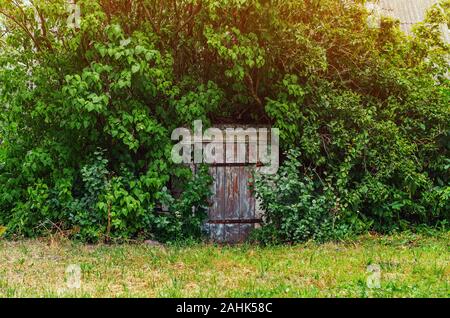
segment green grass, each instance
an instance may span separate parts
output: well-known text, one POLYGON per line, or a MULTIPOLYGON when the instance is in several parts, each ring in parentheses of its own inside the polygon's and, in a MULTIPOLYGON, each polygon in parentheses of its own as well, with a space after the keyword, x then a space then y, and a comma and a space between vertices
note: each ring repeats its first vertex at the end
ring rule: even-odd
POLYGON ((311 243, 293 246, 268 247, 264 248, 250 245, 227 247, 209 245, 150 247, 143 244, 136 244, 109 246, 105 245, 82 245, 63 240, 50 240, 0 241, 0 297, 305 297, 449 297, 449 251, 450 233, 443 233, 432 237, 409 234, 393 236, 365 236, 351 242, 318 245, 311 243), (82 270, 81 289, 71 289, 67 287, 65 270, 69 264, 78 264, 82 270), (367 266, 375 263, 381 267, 381 288, 368 288, 366 282, 368 277, 367 266))

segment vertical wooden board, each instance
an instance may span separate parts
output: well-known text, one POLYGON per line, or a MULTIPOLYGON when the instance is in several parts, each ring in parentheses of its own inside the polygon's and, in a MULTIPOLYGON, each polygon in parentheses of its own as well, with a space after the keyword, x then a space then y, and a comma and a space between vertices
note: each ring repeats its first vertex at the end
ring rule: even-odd
POLYGON ((225 153, 225 163, 235 163, 236 159, 236 147, 234 143, 230 145, 231 144, 226 143, 224 151, 225 153))
POLYGON ((245 173, 245 168, 244 166, 240 166, 239 168, 238 166, 239 182, 239 218, 241 219, 245 219, 245 216, 248 212, 248 203, 246 187, 247 187, 247 179, 245 173))
POLYGON ((256 164, 258 161, 258 142, 255 142, 249 141, 247 149, 248 149, 248 163, 251 164, 256 164))
POLYGON ((239 201, 240 205, 240 219, 255 219, 254 211, 255 205, 254 201, 255 201, 253 193, 252 193, 250 185, 251 175, 250 168, 242 166, 239 172, 239 187, 240 197, 239 201))
POLYGON ((217 213, 217 167, 213 166, 212 166, 210 167, 209 168, 209 172, 213 180, 211 187, 211 192, 212 194, 210 199, 210 203, 211 203, 208 210, 208 217, 211 221, 217 213))
POLYGON ((225 169, 225 185, 226 183, 225 192, 225 200, 224 213, 225 211, 224 219, 228 220, 232 220, 239 219, 240 215, 239 214, 239 167, 227 166, 225 169))
POLYGON ((225 225, 223 224, 211 224, 213 223, 209 224, 209 231, 210 239, 215 242, 221 243, 226 242, 225 235, 225 225))
POLYGON ((244 165, 247 163, 248 163, 249 154, 248 150, 248 144, 244 142, 237 142, 235 148, 235 163, 239 164, 244 165))
POLYGON ((250 182, 252 179, 252 169, 249 167, 244 167, 243 172, 242 170, 242 175, 245 180, 245 184, 243 181, 242 188, 241 192, 242 191, 245 198, 246 209, 242 211, 242 218, 245 219, 255 219, 255 196, 252 189, 250 182))
POLYGON ((223 220, 225 218, 226 198, 226 178, 225 167, 218 167, 217 170, 217 177, 219 181, 218 181, 217 185, 218 185, 217 189, 218 205, 217 216, 219 220, 223 220))
POLYGON ((248 168, 246 168, 247 182, 247 194, 249 205, 249 212, 248 217, 252 219, 253 219, 257 218, 256 213, 256 199, 255 194, 253 188, 253 175, 254 169, 248 168))
POLYGON ((240 224, 239 227, 239 234, 240 240, 238 240, 242 243, 245 242, 248 238, 250 234, 254 229, 255 228, 255 224, 240 224))
POLYGON ((225 227, 225 232, 224 241, 227 243, 232 243, 230 244, 239 243, 241 240, 240 233, 239 224, 226 224, 225 227))
POLYGON ((210 220, 221 220, 224 218, 225 198, 225 167, 214 167, 213 171, 214 185, 212 199, 213 202, 212 207, 209 212, 209 216, 210 220))

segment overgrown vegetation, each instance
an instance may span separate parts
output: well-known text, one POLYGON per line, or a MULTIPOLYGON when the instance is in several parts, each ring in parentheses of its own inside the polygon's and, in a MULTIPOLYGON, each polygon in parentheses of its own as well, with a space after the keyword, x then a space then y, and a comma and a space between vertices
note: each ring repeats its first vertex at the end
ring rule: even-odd
POLYGON ((446 0, 430 11, 425 22, 417 26, 413 37, 403 34, 395 21, 384 19, 378 29, 367 24, 368 13, 360 1, 320 0, 179 0, 175 1, 79 0, 81 18, 79 27, 69 28, 66 1, 18 1, 0 0, 0 108, 0 224, 5 225, 10 236, 33 236, 57 230, 86 241, 135 238, 139 237, 173 240, 199 237, 209 191, 207 173, 193 177, 189 169, 174 165, 170 159, 170 133, 174 127, 187 126, 196 118, 211 124, 232 122, 271 124, 281 129, 282 146, 290 155, 279 175, 259 182, 256 188, 268 215, 261 239, 275 241, 327 240, 369 229, 384 232, 424 224, 435 225, 449 220, 450 198, 449 175, 450 120, 448 66, 448 44, 443 43, 439 34, 439 23, 449 23, 450 2, 446 0), (167 189, 174 185, 185 192, 175 199, 167 189), (170 214, 158 213, 161 204, 169 206, 170 214))

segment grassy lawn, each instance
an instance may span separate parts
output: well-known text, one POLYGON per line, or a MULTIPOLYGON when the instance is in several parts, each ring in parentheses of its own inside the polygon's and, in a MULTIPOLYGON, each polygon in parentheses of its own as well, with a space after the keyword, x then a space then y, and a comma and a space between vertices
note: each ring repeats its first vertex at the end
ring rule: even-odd
POLYGON ((113 246, 101 245, 89 246, 61 240, 28 240, 16 242, 0 241, 0 297, 201 297, 450 297, 449 280, 449 251, 450 233, 443 233, 436 237, 425 237, 413 234, 384 237, 374 237, 366 236, 352 242, 318 245, 310 243, 296 246, 270 247, 265 248, 253 246, 224 247, 204 244, 184 247, 171 246, 161 247, 152 247, 142 244, 134 244, 113 246), (71 264, 78 264, 82 269, 81 289, 69 289, 66 283, 66 267, 71 264), (368 288, 366 282, 369 274, 366 267, 372 263, 381 267, 381 288, 368 288))

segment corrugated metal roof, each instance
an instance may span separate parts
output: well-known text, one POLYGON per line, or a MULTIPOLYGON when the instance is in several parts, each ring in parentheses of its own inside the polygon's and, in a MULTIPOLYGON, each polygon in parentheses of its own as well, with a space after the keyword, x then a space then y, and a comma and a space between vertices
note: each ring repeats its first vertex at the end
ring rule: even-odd
MULTIPOLYGON (((424 20, 426 11, 433 5, 439 2, 438 0, 375 0, 374 2, 378 4, 383 14, 400 20, 401 25, 401 29, 405 32, 410 34, 413 25, 424 20)), ((449 31, 447 25, 442 25, 441 27, 444 39, 448 42, 450 41, 450 36, 449 31)))

